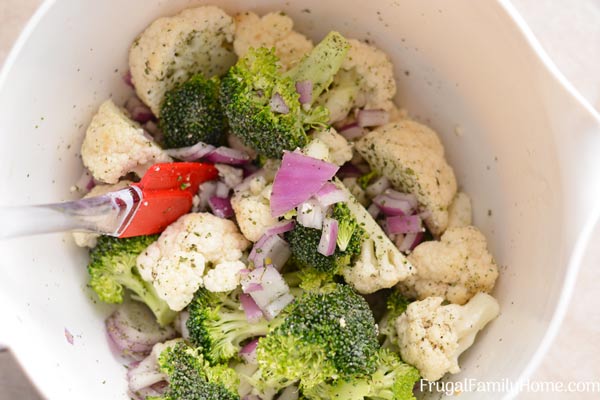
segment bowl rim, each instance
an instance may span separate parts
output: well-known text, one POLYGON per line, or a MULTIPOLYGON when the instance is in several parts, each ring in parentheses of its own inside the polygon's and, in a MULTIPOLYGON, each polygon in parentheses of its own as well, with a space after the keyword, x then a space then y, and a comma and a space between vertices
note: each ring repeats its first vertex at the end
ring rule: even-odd
MULTIPOLYGON (((519 387, 530 378, 539 366, 557 335, 569 307, 578 275, 586 252, 590 247, 591 238, 595 228, 600 219, 600 203, 588 215, 587 221, 579 231, 574 247, 570 249, 565 277, 557 304, 545 334, 517 379, 511 386, 510 390, 504 394, 503 399, 508 400, 515 398, 520 392, 519 387)), ((559 69, 546 52, 524 19, 513 4, 508 0, 494 0, 495 5, 514 25, 535 57, 540 61, 542 66, 564 94, 574 100, 577 106, 595 121, 600 132, 600 114, 575 88, 559 69)), ((29 19, 13 44, 0 70, 0 93, 23 47, 38 24, 58 0, 44 0, 29 19)), ((10 347, 9 343, 0 336, 0 349, 8 348, 19 363, 25 375, 40 394, 44 397, 44 394, 33 378, 28 372, 19 353, 10 347)))

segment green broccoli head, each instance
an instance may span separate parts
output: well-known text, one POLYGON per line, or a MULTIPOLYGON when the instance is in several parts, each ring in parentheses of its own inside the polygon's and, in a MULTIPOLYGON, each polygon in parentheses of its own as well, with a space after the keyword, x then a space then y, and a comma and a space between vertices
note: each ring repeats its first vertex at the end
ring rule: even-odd
POLYGON ((240 292, 224 293, 214 293, 202 288, 197 291, 193 300, 188 307, 189 317, 186 324, 190 334, 190 342, 200 348, 206 360, 212 363, 224 362, 237 356, 243 342, 253 337, 266 335, 271 329, 276 320, 270 322, 263 319, 254 323, 248 323, 245 313, 241 310, 238 298, 240 292))
POLYGON ((219 144, 223 139, 227 129, 227 122, 219 101, 219 83, 218 76, 208 80, 200 74, 196 74, 187 81, 177 86, 166 93, 160 110, 160 124, 163 134, 163 145, 167 148, 176 148, 194 145, 200 141, 211 144, 219 144))
POLYGON ((377 354, 376 370, 368 376, 357 376, 344 380, 339 380, 332 383, 326 382, 303 391, 305 397, 312 400, 362 400, 366 399, 375 400, 415 400, 413 392, 414 386, 420 377, 417 369, 402 362, 398 354, 382 348, 377 354))
POLYGON ((176 313, 169 308, 166 302, 160 299, 151 283, 144 281, 137 270, 136 261, 138 255, 157 239, 158 235, 142 236, 121 239, 109 236, 100 236, 97 241, 97 245, 90 251, 90 260, 88 266, 88 272, 90 277, 89 285, 98 296, 101 301, 108 303, 123 303, 125 288, 132 292, 132 299, 145 303, 153 312, 161 326, 167 325, 174 320, 176 313))
POLYGON ((291 150, 306 145, 308 141, 306 131, 314 127, 324 127, 327 123, 329 114, 327 109, 321 106, 313 107, 309 104, 301 104, 295 83, 310 80, 313 86, 312 100, 316 98, 330 83, 343 62, 349 46, 347 41, 338 32, 331 32, 293 69, 285 73, 281 72, 273 49, 260 48, 252 49, 233 66, 221 81, 221 103, 228 119, 232 132, 261 155, 270 158, 281 158, 284 150, 291 150), (280 107, 273 107, 274 102, 280 107))
POLYGON ((234 370, 225 365, 219 365, 211 366, 197 349, 191 347, 183 342, 181 342, 163 351, 159 358, 159 369, 168 376, 169 386, 166 394, 158 399, 167 400, 240 400, 237 391, 239 380, 234 370))
POLYGON ((357 374, 372 374, 375 370, 376 355, 379 346, 374 318, 367 302, 347 285, 332 284, 318 291, 306 292, 290 305, 282 322, 270 333, 265 337, 260 339, 257 349, 258 364, 264 380, 268 382, 278 382, 282 384, 300 380, 302 387, 309 388, 322 382, 337 379, 345 379, 357 374))
POLYGON ((333 208, 332 218, 338 220, 338 228, 337 247, 333 255, 329 256, 325 256, 317 251, 322 232, 321 230, 310 228, 297 224, 294 229, 286 233, 285 237, 290 245, 294 262, 302 269, 313 268, 318 271, 336 275, 344 268, 351 264, 355 256, 360 255, 362 242, 365 236, 365 232, 359 225, 349 210, 345 203, 337 203, 333 208))

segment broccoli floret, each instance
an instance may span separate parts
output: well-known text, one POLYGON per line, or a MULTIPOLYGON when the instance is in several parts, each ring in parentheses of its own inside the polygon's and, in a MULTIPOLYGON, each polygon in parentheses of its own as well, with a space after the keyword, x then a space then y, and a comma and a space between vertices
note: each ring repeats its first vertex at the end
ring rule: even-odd
POLYGON ((281 158, 284 150, 291 150, 306 145, 308 141, 306 130, 315 127, 324 127, 328 120, 328 110, 322 106, 311 107, 312 102, 328 87, 343 61, 349 48, 347 40, 337 32, 331 32, 295 67, 285 73, 281 72, 273 49, 260 48, 251 50, 232 67, 222 80, 221 87, 221 103, 228 119, 232 132, 261 155, 270 158, 281 158), (304 81, 312 81, 312 96, 310 102, 301 105, 295 83, 304 81))
POLYGON ((397 290, 392 290, 387 299, 386 304, 386 311, 379 323, 379 327, 380 341, 382 341, 382 347, 385 348, 390 349, 397 352, 399 350, 397 346, 397 333, 395 325, 395 322, 400 315, 406 310, 411 301, 406 298, 397 290))
POLYGON ((367 187, 378 175, 377 171, 373 170, 371 170, 371 171, 360 176, 357 180, 357 183, 364 191, 367 187))
POLYGON ((333 208, 332 218, 336 219, 338 222, 338 228, 337 245, 339 250, 344 252, 353 256, 360 254, 362 243, 366 236, 364 229, 359 225, 356 219, 350 211, 346 203, 336 203, 333 208))
POLYGON ((381 349, 377 355, 377 368, 374 373, 368 376, 358 376, 345 380, 339 380, 330 384, 324 383, 303 391, 304 396, 312 400, 361 400, 365 399, 378 400, 414 400, 413 387, 420 377, 417 369, 407 364, 403 363, 397 354, 386 349, 381 349))
POLYGON ((239 292, 235 291, 231 293, 214 293, 202 288, 197 291, 193 300, 188 308, 189 318, 186 323, 192 344, 200 348, 206 360, 212 363, 217 363, 226 361, 237 356, 243 342, 253 337, 266 335, 278 320, 269 321, 262 319, 253 323, 249 323, 244 312, 240 307, 240 303, 238 299, 239 292))
POLYGON ((379 346, 374 318, 367 302, 347 285, 332 284, 318 291, 307 291, 290 306, 282 322, 270 333, 259 341, 257 349, 258 363, 263 381, 284 386, 299 379, 301 387, 310 388, 322 382, 337 379, 344 379, 359 374, 372 374, 376 368, 376 357, 379 346))
POLYGON ((176 345, 163 351, 159 358, 159 369, 168 376, 169 387, 165 395, 155 399, 157 400, 239 400, 237 389, 239 382, 236 372, 231 368, 225 365, 210 366, 204 359, 200 352, 181 341, 176 345))
POLYGON ((175 311, 170 310, 166 302, 159 298, 152 284, 142 279, 136 267, 136 260, 139 254, 158 238, 158 234, 150 236, 141 236, 121 239, 109 236, 100 236, 97 241, 97 245, 90 252, 90 261, 88 265, 88 272, 90 276, 89 285, 98 296, 101 301, 108 303, 122 303, 124 299, 125 288, 132 292, 132 299, 145 303, 152 311, 156 317, 159 324, 163 326, 170 324, 174 319, 176 315, 175 311))
POLYGON ((161 108, 160 117, 160 124, 163 134, 163 145, 167 148, 176 148, 194 145, 200 141, 211 144, 219 144, 223 139, 227 129, 226 118, 219 101, 219 82, 218 77, 207 79, 198 73, 185 82, 166 92, 161 108))

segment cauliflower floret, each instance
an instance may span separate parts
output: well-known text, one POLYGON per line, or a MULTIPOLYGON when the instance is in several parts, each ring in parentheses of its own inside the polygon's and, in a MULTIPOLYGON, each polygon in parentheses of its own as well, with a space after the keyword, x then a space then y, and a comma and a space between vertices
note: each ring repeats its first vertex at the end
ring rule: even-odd
POLYGON ((449 208, 448 212, 449 216, 448 221, 448 228, 461 227, 468 226, 472 224, 472 212, 471 201, 468 195, 464 192, 460 192, 456 194, 456 195, 452 203, 449 208))
POLYGON ((485 237, 478 229, 472 226, 449 228, 441 238, 441 241, 428 241, 417 246, 408 258, 416 270, 416 274, 400 284, 399 289, 407 295, 421 299, 432 296, 440 296, 453 303, 464 304, 478 292, 491 292, 498 276, 498 270, 492 256, 488 251, 485 237))
POLYGON ((436 133, 426 126, 411 120, 400 120, 380 127, 366 135, 355 144, 355 148, 374 170, 378 171, 390 180, 395 189, 412 193, 416 196, 421 207, 426 209, 430 212, 425 221, 432 234, 440 236, 448 226, 448 208, 452 201, 457 189, 456 179, 452 169, 445 160, 443 146, 436 133))
POLYGON ((142 176, 153 163, 172 161, 170 157, 157 145, 145 136, 142 128, 135 122, 129 119, 125 113, 110 100, 106 100, 100 107, 97 113, 93 118, 88 128, 82 145, 81 152, 83 163, 97 180, 112 184, 117 183, 119 178, 131 172, 135 172, 138 176, 142 176))
POLYGON ((354 39, 349 39, 350 47, 346 58, 339 71, 335 77, 331 89, 319 98, 319 103, 325 105, 330 111, 330 122, 336 122, 345 118, 352 108, 379 109, 390 111, 395 108, 392 100, 396 93, 396 85, 393 72, 393 65, 387 55, 378 48, 354 39))
POLYGON ((342 273, 346 281, 354 287, 359 293, 366 294, 372 293, 385 288, 390 288, 413 274, 414 270, 410 263, 392 242, 377 223, 367 211, 349 191, 339 181, 337 186, 346 191, 348 198, 347 205, 352 215, 363 229, 368 237, 362 243, 360 256, 354 264, 343 269, 342 273))
POLYGON ((297 63, 304 55, 313 49, 313 43, 303 35, 293 30, 293 20, 289 17, 281 12, 272 12, 265 15, 262 18, 251 12, 246 12, 235 17, 235 33, 234 48, 235 52, 239 57, 243 57, 251 48, 261 48, 259 47, 275 48, 275 53, 278 58, 283 69, 287 70, 297 63))
POLYGON ((264 176, 260 175, 251 177, 235 191, 231 199, 231 203, 236 217, 237 222, 243 235, 249 240, 253 242, 258 241, 268 228, 277 222, 277 219, 271 216, 270 201, 272 186, 264 176))
POLYGON ((479 293, 463 306, 453 304, 442 306, 443 298, 439 297, 431 297, 424 300, 411 303, 406 310, 396 321, 396 327, 400 352, 403 360, 419 369, 422 377, 429 381, 435 381, 443 377, 447 372, 454 373, 460 372, 458 357, 473 344, 476 334, 499 315, 499 304, 491 295, 479 293))
POLYGON ((328 154, 327 161, 340 166, 349 161, 353 158, 353 146, 341 135, 333 128, 331 127, 322 131, 316 132, 311 136, 315 139, 317 139, 324 143, 328 148, 328 154))
MULTIPOLYGON (((192 299, 194 294, 204 283, 204 277, 207 264, 212 264, 219 272, 224 268, 229 268, 231 262, 235 262, 240 260, 249 243, 239 232, 236 226, 232 221, 219 218, 209 213, 191 213, 183 216, 166 228, 157 241, 153 243, 137 257, 137 266, 141 276, 145 280, 153 284, 160 298, 166 301, 170 308, 175 311, 181 311, 192 299), (223 268, 219 265, 223 263, 228 263, 223 268)), ((218 283, 213 280, 211 284, 212 289, 219 289, 218 283)))
MULTIPOLYGON (((91 189, 83 198, 86 198, 98 196, 105 194, 109 192, 116 191, 124 188, 133 183, 127 180, 123 180, 113 185, 98 185, 91 189)), ((73 232, 73 237, 77 246, 82 247, 87 247, 92 248, 96 246, 97 239, 101 234, 86 232, 73 232)))
POLYGON ((236 61, 236 57, 230 47, 233 40, 234 28, 233 18, 216 6, 204 6, 185 10, 175 16, 159 18, 146 28, 134 41, 129 51, 129 64, 133 83, 139 98, 158 116, 165 92, 197 73, 201 73, 207 77, 224 74, 236 61))
POLYGON ((204 287, 211 292, 228 292, 234 290, 240 283, 241 276, 240 271, 248 267, 241 261, 232 261, 228 262, 223 262, 219 264, 213 269, 207 272, 206 276, 204 278, 204 287))

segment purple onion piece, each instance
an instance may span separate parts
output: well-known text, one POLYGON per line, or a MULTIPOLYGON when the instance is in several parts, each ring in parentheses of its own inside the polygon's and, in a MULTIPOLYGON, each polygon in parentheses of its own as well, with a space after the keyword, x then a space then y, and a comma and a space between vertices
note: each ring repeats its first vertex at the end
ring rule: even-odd
POLYGON ((272 111, 278 113, 282 114, 286 114, 289 113, 289 108, 287 104, 285 102, 283 98, 279 93, 275 93, 271 98, 269 104, 272 111))
POLYGON ((310 104, 312 100, 313 83, 309 80, 300 81, 295 83, 296 90, 299 95, 299 102, 302 104, 310 104))

